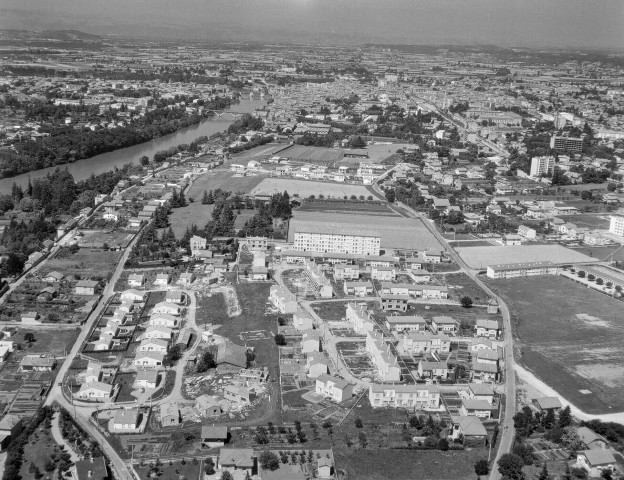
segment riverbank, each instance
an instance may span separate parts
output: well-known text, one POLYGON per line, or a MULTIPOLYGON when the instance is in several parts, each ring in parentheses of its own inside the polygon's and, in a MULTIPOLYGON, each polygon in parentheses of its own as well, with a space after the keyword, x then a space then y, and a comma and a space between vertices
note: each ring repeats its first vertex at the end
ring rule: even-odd
MULTIPOLYGON (((234 122, 233 118, 212 117, 204 120, 198 124, 181 129, 173 133, 139 144, 99 155, 72 163, 36 170, 12 177, 0 179, 0 194, 10 194, 13 183, 25 187, 30 179, 43 177, 52 172, 57 168, 66 168, 72 175, 76 181, 85 180, 91 176, 110 171, 129 163, 137 163, 143 155, 152 158, 156 152, 185 143, 189 143, 201 136, 210 137, 216 133, 223 132, 234 122)), ((251 113, 266 104, 265 99, 259 100, 241 99, 238 104, 234 104, 227 110, 234 110, 238 112, 251 113)))

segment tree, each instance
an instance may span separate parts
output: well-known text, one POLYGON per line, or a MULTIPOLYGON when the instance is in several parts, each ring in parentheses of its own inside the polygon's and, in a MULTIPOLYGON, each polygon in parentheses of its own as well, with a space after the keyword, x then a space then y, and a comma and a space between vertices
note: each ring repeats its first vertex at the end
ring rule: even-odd
POLYGON ((143 166, 148 166, 149 164, 149 158, 145 155, 140 158, 140 164, 143 166))
POLYGON ((603 480, 613 480, 613 475, 611 470, 605 469, 601 471, 601 476, 603 480))
POLYGON ((550 480, 551 477, 550 476, 548 471, 546 462, 544 462, 543 467, 538 478, 538 480, 550 480))
POLYGON ((473 301, 471 297, 467 296, 462 296, 460 299, 460 303, 463 308, 468 308, 472 307, 473 303, 473 301))
POLYGON ((209 351, 205 351, 202 355, 197 365, 197 372, 202 373, 212 368, 216 368, 217 365, 215 361, 213 353, 209 351))
POLYGON ((11 277, 20 274, 23 270, 25 262, 23 258, 19 255, 11 252, 6 260, 2 264, 2 276, 6 276, 11 277))
POLYGON ((570 407, 569 405, 562 410, 561 411, 559 415, 558 425, 563 428, 570 426, 570 425, 572 421, 572 417, 570 407))
POLYGON ((260 463, 263 469, 272 471, 277 470, 280 466, 279 458, 276 454, 270 451, 263 451, 259 457, 260 463))
POLYGON ((523 459, 524 465, 533 465, 535 458, 534 452, 534 448, 530 445, 517 442, 513 449, 513 453, 523 459))
POLYGON ((275 342, 278 346, 283 346, 287 344, 285 336, 282 334, 276 334, 274 338, 275 342))
POLYGON ((580 278, 585 278, 586 274, 585 271, 581 270, 579 272, 578 270, 577 276, 580 278))
POLYGON ((415 428, 420 428, 421 424, 419 418, 416 416, 412 416, 411 418, 410 416, 409 423, 410 427, 415 428))
POLYGON ((449 443, 447 439, 445 438, 441 438, 438 443, 438 448, 442 451, 448 451, 449 449, 449 443))
POLYGON ((362 448, 366 448, 367 444, 367 438, 364 432, 360 432, 358 436, 358 439, 360 444, 362 448))
POLYGON ((483 476, 489 474, 489 465, 487 460, 485 459, 480 459, 475 463, 474 468, 476 475, 481 476, 483 476))
POLYGON ((31 343, 35 341, 35 335, 31 332, 26 332, 24 335, 24 340, 29 343, 31 343))
POLYGON ((363 423, 361 419, 362 418, 356 417, 354 424, 356 428, 361 428, 363 427, 363 423))
POLYGON ((553 409, 549 409, 544 417, 542 422, 544 427, 547 429, 551 429, 554 426, 555 422, 555 416, 554 411, 553 409))
POLYGON ((215 472, 214 466, 215 466, 214 462, 211 457, 207 457, 205 461, 205 466, 204 470, 207 475, 213 475, 215 472))
POLYGON ((501 456, 498 462, 499 471, 503 477, 506 477, 512 480, 522 480, 525 478, 522 469, 524 465, 523 459, 513 453, 508 453, 501 456))
POLYGON ((226 470, 225 472, 224 470, 221 476, 221 480, 234 480, 232 474, 228 471, 226 470))

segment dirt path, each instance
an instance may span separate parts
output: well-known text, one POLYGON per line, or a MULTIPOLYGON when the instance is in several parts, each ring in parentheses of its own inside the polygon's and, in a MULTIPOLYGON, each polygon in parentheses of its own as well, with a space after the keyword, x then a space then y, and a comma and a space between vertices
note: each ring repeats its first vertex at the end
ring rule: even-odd
POLYGON ((60 413, 56 412, 52 419, 51 432, 54 440, 59 446, 63 446, 65 450, 71 457, 71 461, 74 462, 78 461, 81 458, 74 450, 66 441, 62 436, 60 429, 60 413))

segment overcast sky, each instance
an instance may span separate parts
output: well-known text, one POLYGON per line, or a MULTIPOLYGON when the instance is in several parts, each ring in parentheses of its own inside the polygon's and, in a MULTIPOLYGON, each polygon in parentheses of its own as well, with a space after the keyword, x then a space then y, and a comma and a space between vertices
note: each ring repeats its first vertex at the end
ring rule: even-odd
POLYGON ((505 46, 600 48, 624 49, 624 0, 103 0, 0 0, 0 28, 77 29, 89 33, 106 34, 194 37, 210 40, 310 41, 332 43, 390 42, 412 44, 493 44, 505 46))

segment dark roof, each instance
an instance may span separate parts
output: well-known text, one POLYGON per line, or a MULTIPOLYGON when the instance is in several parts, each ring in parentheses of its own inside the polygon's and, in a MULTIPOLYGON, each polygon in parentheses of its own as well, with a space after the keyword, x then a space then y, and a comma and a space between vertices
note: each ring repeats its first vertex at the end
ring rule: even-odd
POLYGON ((75 463, 76 471, 78 480, 103 480, 108 478, 108 473, 105 461, 103 457, 97 457, 92 459, 80 460, 75 463))

